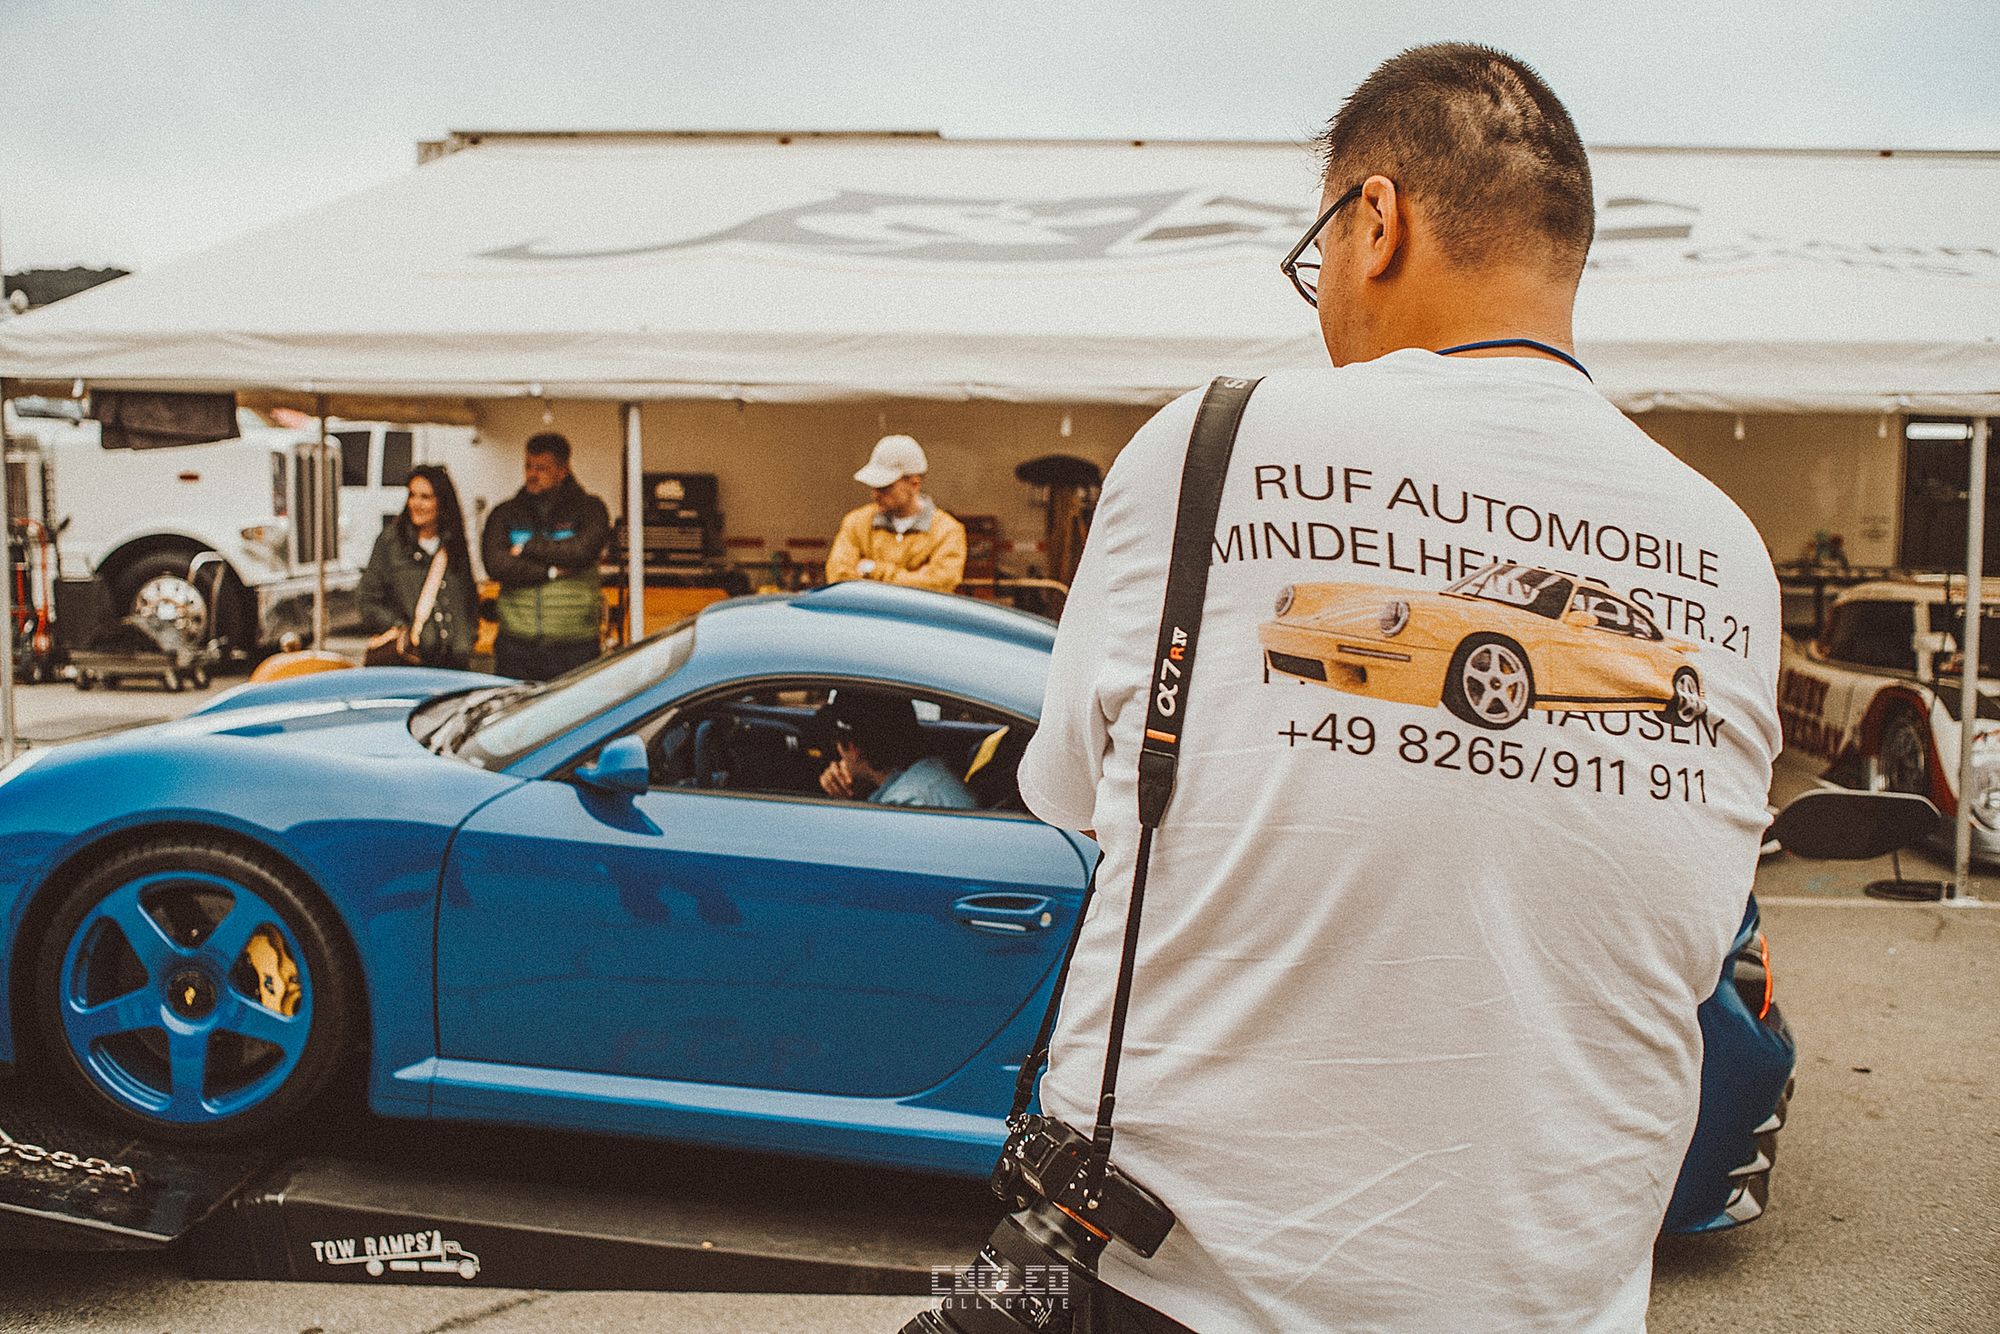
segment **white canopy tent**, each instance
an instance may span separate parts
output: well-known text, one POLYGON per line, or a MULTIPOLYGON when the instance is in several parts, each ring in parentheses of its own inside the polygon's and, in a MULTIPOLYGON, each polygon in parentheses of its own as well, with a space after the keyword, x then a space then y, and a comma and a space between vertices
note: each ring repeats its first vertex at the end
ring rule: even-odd
MULTIPOLYGON (((1314 322, 1274 266, 1316 211, 1316 162, 1303 147, 1279 144, 955 141, 929 135, 458 135, 408 176, 0 326, 0 376, 161 389, 266 389, 312 395, 458 399, 535 394, 621 401, 681 397, 799 400, 896 397, 1160 403, 1222 369, 1248 373, 1321 360, 1314 322)), ((1629 410, 1660 406, 1756 411, 1994 410, 2000 384, 2000 155, 1600 149, 1593 156, 1601 204, 1600 235, 1578 309, 1579 348, 1607 392, 1629 410)))
MULTIPOLYGON (((459 134, 425 149, 426 165, 379 187, 0 325, 0 378, 39 386, 238 391, 323 412, 463 419, 467 400, 533 396, 626 403, 626 478, 638 490, 638 401, 681 397, 786 402, 890 398, 1158 404, 1217 373, 1249 374, 1322 362, 1315 322, 1275 266, 1317 210, 1316 161, 1294 144, 947 140, 933 134, 459 134)), ((1628 410, 1931 412, 1987 417, 2000 402, 2000 154, 1608 148, 1593 151, 1600 229, 1576 312, 1579 352, 1609 396, 1628 410)))

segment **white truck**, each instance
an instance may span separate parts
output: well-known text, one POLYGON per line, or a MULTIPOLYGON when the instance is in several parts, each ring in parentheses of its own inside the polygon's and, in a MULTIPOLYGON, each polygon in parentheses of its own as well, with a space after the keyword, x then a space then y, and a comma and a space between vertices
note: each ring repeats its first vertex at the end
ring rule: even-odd
MULTIPOLYGON (((99 427, 72 400, 22 398, 8 402, 5 421, 10 468, 16 481, 15 510, 45 525, 55 550, 57 639, 74 646, 105 620, 132 614, 177 623, 190 641, 219 638, 245 651, 274 644, 289 630, 309 635, 318 559, 311 461, 317 430, 265 427, 250 413, 239 413, 239 436, 230 440, 143 450, 101 448, 99 427), (213 565, 199 557, 211 551, 222 560, 220 578, 190 576, 213 565)), ((409 467, 471 440, 469 430, 340 422, 328 424, 333 453, 326 493, 338 539, 329 553, 326 579, 331 623, 338 626, 352 617, 352 594, 382 523, 401 508, 409 467)))

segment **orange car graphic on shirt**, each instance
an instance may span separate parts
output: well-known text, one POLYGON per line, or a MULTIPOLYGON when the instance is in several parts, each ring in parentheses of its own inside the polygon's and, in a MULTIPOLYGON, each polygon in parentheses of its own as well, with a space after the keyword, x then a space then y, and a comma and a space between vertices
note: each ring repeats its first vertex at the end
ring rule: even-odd
POLYGON ((1690 660, 1698 645, 1664 636, 1644 610, 1599 581, 1534 566, 1497 561, 1433 594, 1361 582, 1293 584, 1280 591, 1274 618, 1259 627, 1259 640, 1271 671, 1355 694, 1422 706, 1442 705, 1468 723, 1497 730, 1512 727, 1534 709, 1549 711, 1661 711, 1675 724, 1689 724, 1706 711, 1704 687, 1690 660))

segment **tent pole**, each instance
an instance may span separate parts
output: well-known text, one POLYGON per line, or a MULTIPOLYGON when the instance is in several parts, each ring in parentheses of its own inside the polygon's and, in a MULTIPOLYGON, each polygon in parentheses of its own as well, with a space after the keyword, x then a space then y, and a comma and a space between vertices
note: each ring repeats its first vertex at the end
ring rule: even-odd
POLYGON ((314 462, 311 493, 314 498, 316 573, 313 607, 313 650, 318 651, 325 649, 327 618, 326 558, 329 535, 327 482, 328 441, 327 404, 326 395, 319 395, 315 401, 319 431, 317 448, 313 451, 314 462))
POLYGON ((637 643, 644 635, 644 519, 642 435, 640 405, 634 401, 621 405, 624 416, 625 512, 627 536, 626 644, 637 643))
POLYGON ((1966 612, 1961 658, 1960 732, 1956 814, 1954 879, 1946 894, 1950 898, 1970 898, 1970 882, 1973 761, 1974 738, 1977 728, 1978 681, 1980 664, 1987 465, 1990 420, 1984 416, 1975 418, 1971 435, 1968 504, 1966 612))
MULTIPOLYGON (((7 438, 4 427, 0 427, 0 532, 4 532, 4 539, 0 539, 0 549, 4 549, 6 570, 0 580, 0 637, 0 764, 10 763, 15 757, 17 740, 14 685, 15 681, 12 534, 11 466, 6 458, 7 438)), ((4 396, 0 396, 0 404, 4 404, 4 396)))

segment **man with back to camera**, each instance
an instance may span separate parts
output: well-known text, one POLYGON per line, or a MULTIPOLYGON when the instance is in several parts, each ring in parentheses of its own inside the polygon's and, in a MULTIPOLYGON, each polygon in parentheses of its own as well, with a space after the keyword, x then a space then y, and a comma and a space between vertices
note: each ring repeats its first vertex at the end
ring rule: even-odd
POLYGON ((878 441, 867 464, 853 476, 875 492, 875 499, 844 516, 826 563, 827 583, 869 579, 949 593, 956 590, 963 577, 967 541, 963 525, 922 492, 928 459, 918 442, 908 435, 890 435, 878 441))
MULTIPOLYGON (((1179 1221, 1151 1262, 1114 1243, 1100 1264, 1117 1308, 1103 1328, 1142 1330, 1641 1330, 1649 1298, 1651 1250, 1699 1109, 1699 1003, 1713 990, 1754 874, 1774 753, 1778 590, 1762 540, 1738 508, 1600 397, 1573 353, 1570 312, 1595 223, 1588 162, 1569 115, 1532 70, 1504 53, 1455 43, 1408 50, 1375 70, 1327 128, 1321 214, 1288 273, 1314 304, 1333 368, 1270 375, 1250 397, 1225 482, 1175 795, 1154 843, 1120 1083, 1113 1163, 1164 1199, 1179 1221), (1690 642, 1706 723, 1693 750, 1615 713, 1562 712, 1560 680, 1532 681, 1521 656, 1477 651, 1545 586, 1593 576, 1657 614, 1670 594, 1755 627, 1747 647, 1690 642), (1327 666, 1264 651, 1283 611, 1335 605, 1321 639, 1366 638, 1327 666), (1705 792, 1657 800, 1644 777, 1655 760, 1704 770, 1705 792), (1476 594, 1411 602, 1488 568, 1476 594), (1578 765, 1530 767, 1560 749, 1578 765)), ((1104 853, 1041 1093, 1044 1110, 1087 1132, 1094 1118, 1137 839, 1136 772, 1183 459, 1200 394, 1185 395, 1142 428, 1111 469, 1054 650, 1044 712, 1019 774, 1028 807, 1053 825, 1096 831, 1104 853)), ((1578 680, 1615 677, 1630 641, 1612 634, 1572 664, 1578 680)), ((1672 698, 1633 698, 1632 708, 1671 709, 1672 698)))
POLYGON ((490 511, 482 532, 482 559, 486 573, 501 585, 498 601, 499 631, 495 644, 495 673, 527 681, 549 680, 599 656, 603 585, 597 565, 610 535, 609 513, 601 500, 585 492, 570 472, 571 445, 563 434, 548 432, 532 436, 524 447, 524 483, 519 492, 490 511))

